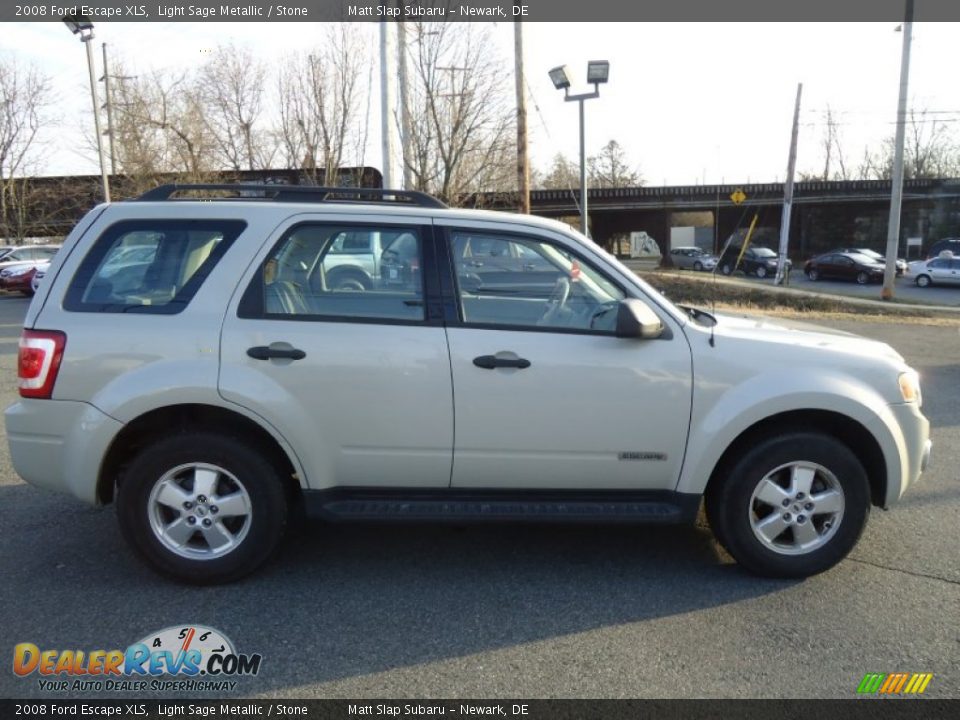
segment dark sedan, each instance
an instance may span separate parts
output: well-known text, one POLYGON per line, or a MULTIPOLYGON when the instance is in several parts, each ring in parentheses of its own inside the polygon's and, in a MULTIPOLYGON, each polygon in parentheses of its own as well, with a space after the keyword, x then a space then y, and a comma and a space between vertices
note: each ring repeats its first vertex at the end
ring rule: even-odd
POLYGON ((813 281, 824 279, 852 280, 860 284, 866 284, 876 281, 882 281, 884 270, 884 265, 863 254, 848 252, 843 253, 835 252, 825 254, 812 259, 805 264, 804 271, 808 278, 813 281))

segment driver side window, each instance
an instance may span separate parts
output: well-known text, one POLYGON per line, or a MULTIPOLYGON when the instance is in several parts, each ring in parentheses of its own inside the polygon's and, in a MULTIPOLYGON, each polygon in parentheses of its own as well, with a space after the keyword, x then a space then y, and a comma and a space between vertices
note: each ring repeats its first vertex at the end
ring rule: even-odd
POLYGON ((536 328, 586 332, 612 333, 615 327, 617 305, 625 296, 622 290, 590 264, 557 245, 539 238, 464 230, 450 232, 450 245, 457 282, 460 315, 464 324, 524 330, 536 328))

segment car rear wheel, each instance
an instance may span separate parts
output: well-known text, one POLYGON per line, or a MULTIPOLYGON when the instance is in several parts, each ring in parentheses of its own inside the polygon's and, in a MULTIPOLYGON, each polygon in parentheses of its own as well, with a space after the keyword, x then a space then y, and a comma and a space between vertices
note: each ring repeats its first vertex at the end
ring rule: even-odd
POLYGON ((804 577, 827 570, 845 557, 855 545, 863 531, 870 510, 870 495, 866 472, 857 458, 848 447, 829 435, 799 431, 770 437, 755 444, 729 467, 722 477, 715 477, 707 491, 706 506, 708 518, 718 540, 743 567, 757 574, 772 577, 804 577))
POLYGON ((120 526, 125 538, 156 571, 181 581, 194 584, 213 584, 233 581, 253 571, 271 555, 283 537, 287 525, 288 503, 281 470, 253 446, 228 435, 201 432, 190 434, 179 434, 156 441, 140 451, 123 474, 117 489, 117 509, 120 526))
POLYGON ((916 285, 922 288, 925 288, 931 285, 932 283, 930 276, 923 274, 916 277, 916 285))
POLYGON ((862 271, 857 274, 856 279, 856 283, 863 285, 868 284, 870 280, 870 275, 866 272, 862 271))
POLYGON ((818 270, 812 268, 806 271, 807 278, 811 281, 818 281, 820 277, 818 270))

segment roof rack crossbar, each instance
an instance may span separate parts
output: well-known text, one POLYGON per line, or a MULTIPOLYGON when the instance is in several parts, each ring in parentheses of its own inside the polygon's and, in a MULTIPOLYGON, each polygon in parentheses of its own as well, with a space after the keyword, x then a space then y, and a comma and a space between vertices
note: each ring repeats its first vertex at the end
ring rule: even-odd
POLYGON ((370 188, 331 187, 299 185, 257 184, 225 184, 209 183, 186 184, 170 183, 159 186, 144 193, 137 198, 138 201, 157 201, 170 200, 172 196, 182 191, 201 190, 243 193, 252 192, 264 193, 264 199, 282 202, 366 202, 373 201, 398 202, 426 208, 447 208, 444 203, 430 195, 419 191, 370 188))

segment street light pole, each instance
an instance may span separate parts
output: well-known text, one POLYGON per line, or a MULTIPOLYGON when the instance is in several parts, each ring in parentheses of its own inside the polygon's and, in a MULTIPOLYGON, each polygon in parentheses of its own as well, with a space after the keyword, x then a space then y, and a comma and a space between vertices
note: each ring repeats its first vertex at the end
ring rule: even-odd
POLYGON ((586 174, 585 137, 585 117, 584 104, 586 100, 599 97, 599 84, 608 82, 609 73, 609 61, 590 61, 588 64, 587 81, 594 86, 594 92, 575 95, 569 95, 570 81, 567 66, 560 66, 548 71, 551 79, 557 89, 563 89, 565 93, 564 101, 577 101, 579 105, 580 162, 581 234, 590 238, 588 223, 588 204, 586 174))
POLYGON ((79 16, 65 17, 64 22, 74 35, 79 35, 86 48, 89 76, 98 154, 100 166, 103 196, 105 202, 111 202, 109 183, 103 149, 103 143, 99 112, 99 104, 97 94, 97 86, 91 42, 94 38, 93 25, 88 16, 79 16))
POLYGON ((881 299, 890 300, 894 299, 895 287, 896 260, 899 253, 899 239, 902 203, 905 127, 913 14, 914 10, 914 0, 906 0, 905 21, 902 26, 903 35, 896 132, 895 137, 895 153, 891 185, 891 202, 889 215, 885 266, 881 299))

